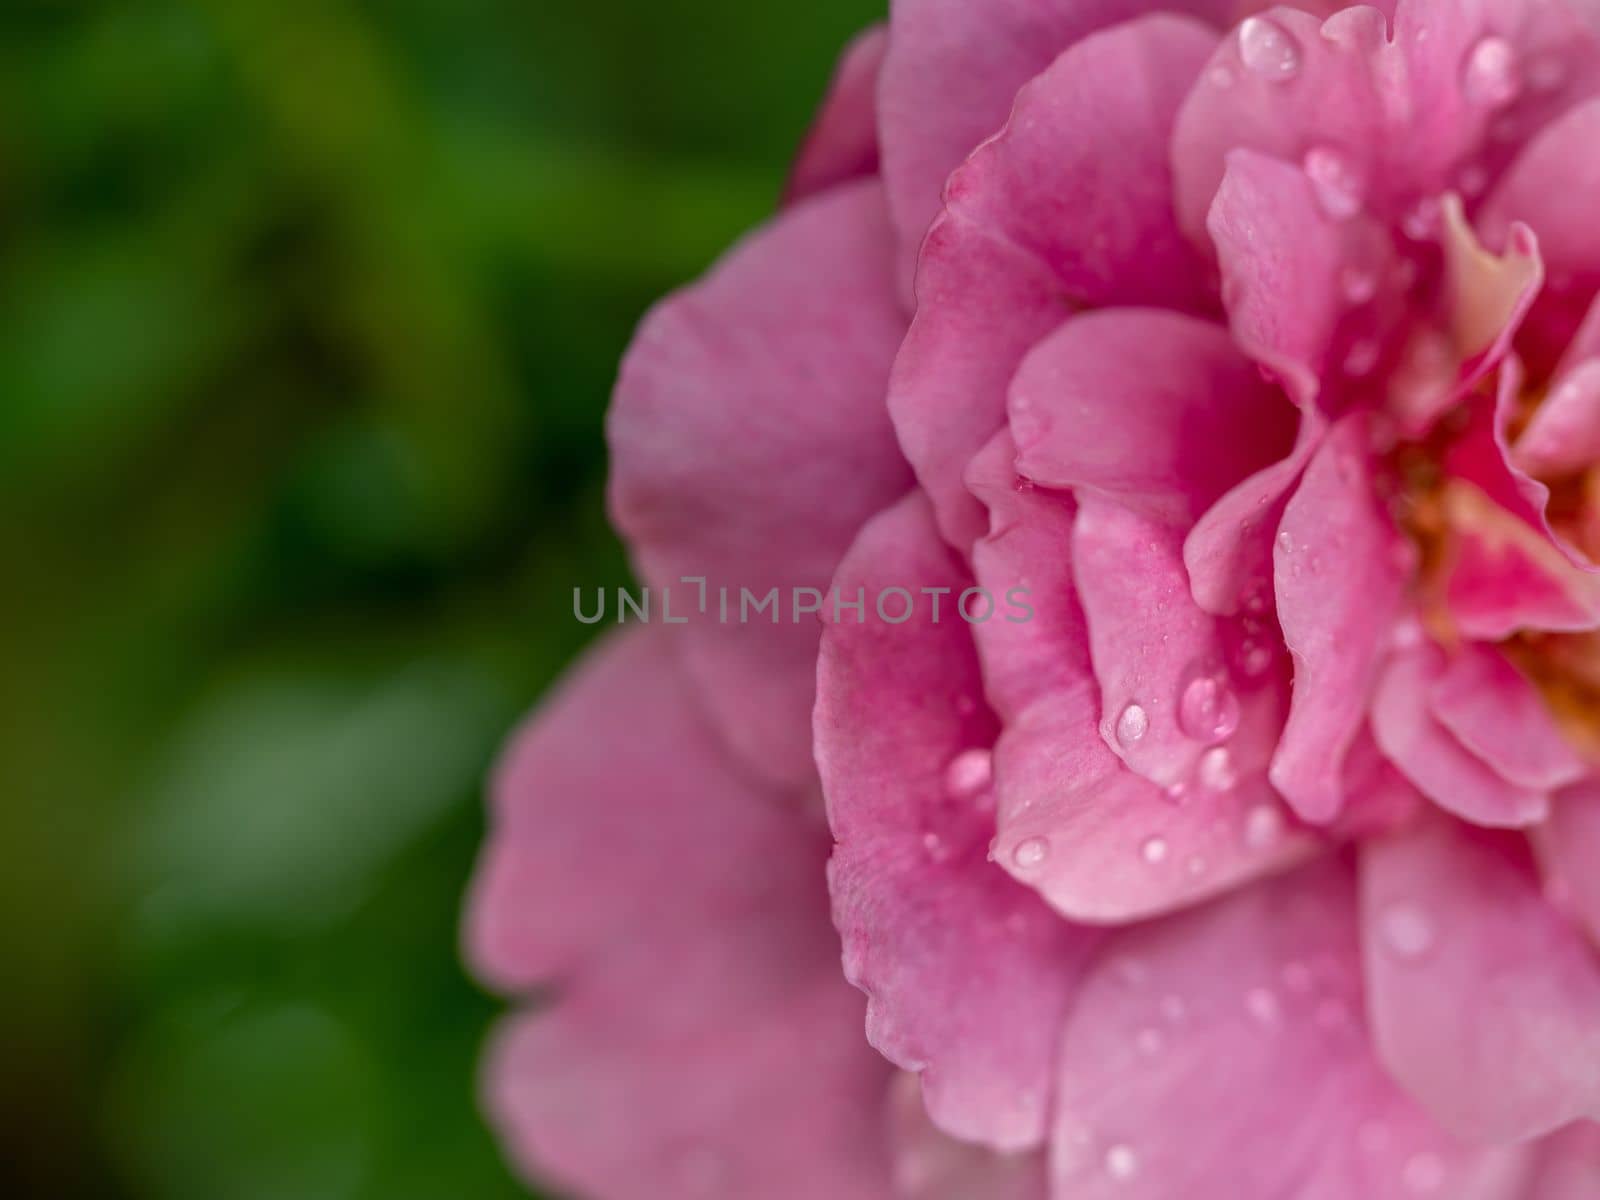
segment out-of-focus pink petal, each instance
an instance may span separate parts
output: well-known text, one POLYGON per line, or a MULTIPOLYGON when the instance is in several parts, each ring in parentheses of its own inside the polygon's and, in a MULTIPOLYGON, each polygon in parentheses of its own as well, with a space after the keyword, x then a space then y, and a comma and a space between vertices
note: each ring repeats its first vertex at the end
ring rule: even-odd
POLYGON ((1453 1141, 1389 1081, 1373 1057, 1365 1037, 1353 882, 1347 865, 1331 860, 1237 892, 1203 908, 1123 931, 1108 940, 1070 1013, 1063 1039, 1052 1170, 1055 1195, 1080 1200, 1168 1200, 1179 1196, 1311 1200, 1397 1200, 1430 1193, 1459 1200, 1513 1200, 1525 1156, 1516 1148, 1473 1149, 1453 1141))
POLYGON ((657 589, 672 587, 675 612, 681 616, 698 601, 698 585, 680 583, 681 576, 705 579, 709 604, 680 631, 687 664, 730 743, 761 773, 785 784, 811 777, 810 726, 817 630, 811 622, 787 619, 720 622, 717 589, 728 587, 734 607, 746 587, 758 599, 777 586, 785 603, 795 587, 825 589, 838 559, 865 518, 903 492, 909 481, 882 403, 889 367, 905 326, 890 276, 887 225, 878 183, 849 184, 796 206, 737 248, 706 279, 658 307, 645 321, 624 364, 607 428, 613 457, 611 500, 616 524, 630 543, 643 579, 657 589))
POLYGON ((1294 685, 1290 711, 1271 770, 1272 783, 1304 819, 1324 823, 1336 816, 1342 804, 1341 765, 1366 713, 1381 656, 1391 636, 1409 560, 1393 524, 1373 497, 1365 420, 1352 416, 1335 426, 1309 465, 1297 492, 1287 505, 1274 550, 1277 609, 1286 644, 1294 660, 1294 685))
POLYGON ((1233 0, 997 0, 977 5, 968 0, 893 0, 890 45, 881 97, 884 137, 884 173, 900 240, 903 274, 909 278, 924 231, 936 215, 945 181, 975 147, 1004 125, 1019 89, 1064 51, 1094 33, 1162 9, 1188 12, 1216 26, 1226 25, 1245 6, 1233 0))
POLYGON ((1517 827, 1535 824, 1548 814, 1548 792, 1513 783, 1466 748, 1440 721, 1430 707, 1445 665, 1442 652, 1429 643, 1394 654, 1381 675, 1373 703, 1372 722, 1375 737, 1388 759, 1437 805, 1475 824, 1494 827, 1517 827))
POLYGON ((1471 482, 1455 478, 1443 490, 1443 505, 1450 538, 1442 570, 1445 599, 1454 626, 1466 637, 1497 642, 1520 630, 1573 631, 1593 628, 1600 613, 1600 577, 1573 564, 1567 552, 1540 527, 1502 507, 1471 482))
POLYGON ((1010 389, 1009 414, 1021 474, 1041 485, 1093 491, 1184 532, 1219 496, 1258 469, 1282 457, 1292 443, 1296 412, 1277 390, 1266 385, 1219 324, 1157 309, 1117 308, 1078 316, 1033 349, 1020 367, 1010 389))
POLYGON ((1554 799, 1548 820, 1529 832, 1548 881, 1547 893, 1584 923, 1596 940, 1600 941, 1600 828, 1600 781, 1590 779, 1558 794, 1554 799))
MULTIPOLYGON (((927 235, 917 279, 917 315, 895 369, 889 404, 902 445, 932 501, 945 537, 964 548, 983 531, 983 515, 961 484, 966 464, 1003 422, 1007 386, 1027 349, 1058 324, 1074 305, 1151 302, 1197 304, 1204 292, 1204 277, 1173 223, 1166 147, 1172 116, 1209 43, 1202 27, 1165 15, 1122 26, 1076 45, 1022 91, 1006 129, 978 149, 949 182, 945 211, 927 235)), ((961 82, 947 79, 940 90, 960 91, 961 82)))
POLYGON ((1585 766, 1558 729, 1542 696, 1501 652, 1481 644, 1468 644, 1460 649, 1436 679, 1429 692, 1429 704, 1436 718, 1469 750, 1509 782, 1530 789, 1549 790, 1573 783, 1585 773, 1585 766))
POLYGON ((792 167, 784 198, 791 203, 852 179, 875 174, 879 163, 876 103, 877 88, 888 41, 887 27, 879 23, 858 34, 843 51, 821 108, 792 167))
POLYGON ((1295 827, 1263 778, 1277 726, 1265 705, 1242 704, 1240 728, 1220 754, 1203 760, 1196 781, 1170 793, 1123 766, 1099 732, 1100 690, 1089 661, 1087 632, 1072 582, 1071 535, 1077 508, 1070 498, 1043 488, 1017 487, 1009 468, 1008 439, 1003 435, 973 463, 974 486, 992 510, 992 533, 973 548, 978 581, 996 592, 1023 582, 1036 615, 1027 623, 992 621, 976 628, 990 697, 1006 726, 996 749, 999 830, 993 848, 996 860, 1069 917, 1097 923, 1123 922, 1186 905, 1293 862, 1315 851, 1315 839, 1295 827))
POLYGON ((880 1200, 889 1182, 880 1121, 887 1069, 859 1040, 860 1000, 837 975, 837 940, 828 923, 820 872, 827 847, 800 815, 753 786, 725 756, 658 626, 616 636, 588 659, 513 743, 495 781, 492 841, 475 889, 467 931, 469 953, 482 975, 508 990, 553 984, 550 1008, 515 1018, 490 1049, 486 1082, 491 1115, 516 1159, 532 1174, 605 1200, 833 1196, 880 1200))
POLYGON ((1045 1159, 1042 1152, 1003 1154, 950 1138, 934 1126, 927 1116, 917 1077, 901 1072, 890 1089, 890 1134, 896 1200, 1048 1200, 1045 1159))
POLYGON ((1560 374, 1553 382, 1549 392, 1515 442, 1513 460, 1517 468, 1529 474, 1548 478, 1573 474, 1586 469, 1600 458, 1600 358, 1591 358, 1560 374))
POLYGON ((1317 187, 1338 198, 1340 161, 1312 158, 1312 167, 1331 176, 1314 185, 1305 168, 1241 148, 1227 154, 1226 169, 1207 217, 1207 228, 1216 247, 1232 330, 1242 349, 1279 377, 1303 409, 1317 402, 1325 374, 1347 358, 1354 344, 1340 333, 1355 307, 1352 292, 1366 305, 1376 305, 1384 281, 1393 277, 1393 248, 1383 228, 1373 220, 1334 206, 1349 202, 1339 198, 1319 199, 1317 187))
POLYGON ((1544 900, 1521 837, 1481 831, 1440 819, 1363 847, 1361 905, 1368 1008, 1380 1057, 1397 1080, 1447 1128, 1468 1139, 1510 1142, 1548 1132, 1577 1117, 1600 1115, 1600 961, 1575 927, 1544 900))
POLYGON ((835 919, 844 938, 846 975, 869 995, 868 1037, 895 1064, 921 1074, 930 1114, 942 1129, 1009 1151, 1038 1145, 1044 1135, 1055 1034, 1082 961, 1099 935, 1061 921, 986 858, 994 827, 994 796, 986 774, 996 723, 986 704, 970 627, 958 612, 959 594, 972 585, 959 559, 939 537, 924 499, 915 493, 868 524, 840 568, 835 585, 848 596, 863 587, 869 599, 865 622, 828 623, 823 637, 816 722, 817 757, 837 846, 830 868, 835 919), (909 590, 918 605, 911 620, 893 624, 905 606, 891 599, 886 621, 871 600, 893 586, 909 590), (936 622, 924 588, 948 587, 936 622))
POLYGON ((1578 1121, 1536 1143, 1534 1149, 1537 1160, 1532 1183, 1524 1195, 1524 1200, 1590 1200, 1600 1194, 1600 1124, 1593 1121, 1578 1121))
POLYGON ((1254 610, 1258 616, 1266 613, 1272 603, 1274 542, 1289 496, 1326 434, 1327 424, 1314 410, 1303 415, 1294 445, 1285 457, 1255 473, 1225 494, 1199 519, 1184 541, 1184 557, 1195 601, 1207 611, 1223 615, 1254 610))

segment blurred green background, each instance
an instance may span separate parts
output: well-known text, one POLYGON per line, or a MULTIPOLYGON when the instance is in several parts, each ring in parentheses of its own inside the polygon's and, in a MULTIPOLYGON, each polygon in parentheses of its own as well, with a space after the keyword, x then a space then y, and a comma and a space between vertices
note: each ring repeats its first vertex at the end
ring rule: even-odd
POLYGON ((0 806, 0 1194, 166 1200, 408 1200, 518 1196, 474 1105, 477 1047, 498 1006, 464 977, 456 956, 459 903, 482 831, 481 782, 498 742, 585 639, 570 613, 571 586, 621 582, 626 567, 603 519, 601 418, 617 359, 646 304, 701 270, 732 237, 767 213, 840 44, 881 9, 881 0, 756 4, 746 0, 103 0, 5 0, 0 12, 0 742, 6 795, 0 806))

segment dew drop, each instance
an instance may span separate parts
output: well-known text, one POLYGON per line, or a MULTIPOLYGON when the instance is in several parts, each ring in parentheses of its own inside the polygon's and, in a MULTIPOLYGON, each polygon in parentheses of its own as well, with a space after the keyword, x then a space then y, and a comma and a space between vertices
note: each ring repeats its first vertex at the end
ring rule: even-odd
POLYGON ((1425 911, 1413 904, 1396 903, 1387 907, 1379 916, 1380 935, 1387 948, 1398 958, 1415 961, 1425 955, 1432 947, 1435 935, 1432 920, 1425 911))
POLYGON ((1147 864, 1157 865, 1165 861, 1169 853, 1169 846, 1165 839, 1159 836, 1152 836, 1143 842, 1140 849, 1140 855, 1147 864))
POLYGON ((1138 1161, 1137 1156, 1131 1147, 1120 1143, 1110 1147, 1105 1154, 1105 1170, 1115 1181, 1126 1181, 1132 1179, 1138 1171, 1138 1161))
POLYGON ((1185 733, 1200 742, 1213 743, 1224 741, 1238 729, 1240 715, 1239 700, 1225 678, 1215 673, 1203 672, 1193 676, 1183 688, 1179 703, 1179 723, 1185 733))
POLYGON ((1370 374, 1376 365, 1380 352, 1380 345, 1375 339, 1361 338, 1352 343, 1343 361, 1343 369, 1346 375, 1352 378, 1362 378, 1370 374))
POLYGON ((1515 49, 1507 39, 1493 34, 1482 38, 1470 49, 1463 63, 1462 85, 1463 93, 1471 102, 1491 106, 1503 105, 1514 99, 1521 87, 1520 72, 1515 49))
POLYGON ((970 798, 989 787, 993 778, 993 757, 991 751, 981 748, 972 748, 957 755, 947 767, 945 778, 946 786, 951 795, 957 798, 970 798))
POLYGON ((1223 90, 1231 88, 1236 81, 1232 70, 1225 64, 1220 63, 1211 67, 1207 74, 1208 81, 1213 87, 1223 90))
POLYGON ((1244 839, 1247 846, 1252 849, 1263 850, 1275 843, 1283 831, 1283 817, 1275 806, 1269 803, 1261 803, 1252 807, 1245 816, 1244 839))
POLYGON ((1115 730, 1117 741, 1126 748, 1133 745, 1145 736, 1149 728, 1149 717, 1145 709, 1137 703, 1131 703, 1123 709, 1117 720, 1115 730))
POLYGON ((1340 277, 1341 291, 1346 301, 1352 305, 1363 305, 1372 300, 1376 294, 1378 287, 1378 278, 1372 271, 1357 266, 1347 266, 1342 271, 1340 277))
POLYGON ((1237 783, 1237 775, 1231 754, 1226 747, 1218 746, 1206 751, 1199 760, 1198 772, 1201 782, 1208 790, 1219 793, 1230 791, 1237 783))
POLYGON ((1286 530, 1279 532, 1277 539, 1277 546, 1285 554, 1293 553, 1295 546, 1293 536, 1286 530))
POLYGON ((1303 161, 1303 168, 1311 184, 1319 204, 1327 216, 1336 220, 1348 220, 1360 211, 1365 198, 1365 188, 1358 170, 1344 154, 1330 147, 1319 146, 1307 151, 1303 161))
POLYGON ((1187 801, 1190 790, 1188 784, 1180 780, 1171 784, 1163 791, 1167 800, 1176 805, 1181 805, 1187 801))
POLYGON ((1013 850, 1013 861, 1016 866, 1023 869, 1035 868, 1041 865, 1049 855, 1049 842, 1043 837, 1032 837, 1019 842, 1013 850))
POLYGON ((1415 241, 1425 241, 1434 236, 1439 229, 1440 205, 1436 197, 1428 196, 1420 199, 1409 208, 1402 217, 1401 224, 1402 230, 1407 237, 1415 241))
POLYGON ((1427 1195, 1437 1192, 1444 1182, 1446 1171, 1444 1164, 1437 1155, 1430 1153, 1418 1153, 1408 1160, 1403 1169, 1402 1178, 1405 1186, 1414 1194, 1427 1195))
POLYGON ((1253 640, 1247 640, 1241 644, 1239 654, 1239 665, 1246 678, 1256 679, 1266 673, 1272 663, 1272 653, 1268 646, 1261 642, 1253 640))
POLYGON ((1284 83, 1298 75, 1301 65, 1301 51, 1292 35, 1273 19, 1265 17, 1249 17, 1239 27, 1239 50, 1242 62, 1252 72, 1264 78, 1284 83))
POLYGON ((1259 1023, 1265 1025, 1277 1024, 1281 1016, 1281 1008, 1276 994, 1266 987, 1259 987, 1250 990, 1245 996, 1245 1007, 1250 1016, 1259 1023))
POLYGON ((924 849, 930 860, 937 863, 947 862, 951 855, 949 845, 942 836, 936 832, 929 831, 924 833, 922 841, 924 849))

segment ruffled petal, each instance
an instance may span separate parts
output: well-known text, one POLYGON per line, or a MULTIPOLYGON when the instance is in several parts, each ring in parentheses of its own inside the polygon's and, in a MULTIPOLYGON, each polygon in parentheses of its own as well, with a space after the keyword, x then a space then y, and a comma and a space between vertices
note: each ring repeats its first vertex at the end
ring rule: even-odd
POLYGON ((1523 827, 1542 821, 1548 812, 1549 792, 1515 784, 1466 748, 1436 716, 1431 705, 1446 665, 1442 652, 1430 644, 1421 644, 1394 655, 1383 670, 1373 703, 1372 724, 1376 740, 1392 763, 1441 808, 1475 824, 1494 827, 1523 827))
POLYGON ((865 518, 903 492, 909 481, 882 404, 890 365, 905 326, 890 276, 887 225, 878 183, 848 184, 793 208, 732 252, 706 279, 658 307, 645 321, 624 363, 608 425, 613 461, 611 500, 616 524, 630 542, 642 577, 658 590, 671 586, 677 614, 690 610, 706 587, 709 601, 681 632, 687 664, 730 743, 761 773, 784 784, 810 778, 810 731, 817 629, 810 621, 720 621, 717 591, 726 587, 736 607, 745 588, 758 600, 776 586, 785 601, 795 588, 825 589, 838 559, 865 518))
POLYGON ((1353 880, 1346 864, 1329 861, 1235 893, 1204 908, 1121 932, 1109 940, 1071 1011, 1063 1038, 1052 1170, 1055 1195, 1080 1200, 1166 1200, 1181 1196, 1276 1200, 1396 1200, 1429 1193, 1457 1200, 1512 1200, 1525 1157, 1517 1148, 1470 1149, 1447 1136, 1388 1080, 1371 1054, 1364 1030, 1353 880))
POLYGON ((1410 563, 1393 524, 1375 501, 1369 470, 1365 421, 1348 417, 1336 425, 1311 462, 1297 492, 1287 505, 1274 552, 1277 608, 1285 642, 1294 660, 1294 687, 1289 715, 1270 771, 1273 784, 1304 819, 1326 823, 1342 807, 1341 765, 1366 713, 1381 657, 1389 642, 1410 563))
POLYGON ((1538 690, 1499 651, 1479 644, 1468 644, 1456 654, 1434 682, 1428 700, 1433 713, 1463 746, 1512 784, 1531 789, 1550 790, 1575 782, 1586 772, 1584 764, 1563 737, 1538 690))
POLYGON ((785 192, 786 203, 792 203, 845 182, 877 173, 879 161, 876 100, 879 78, 888 43, 887 26, 878 23, 857 35, 843 51, 819 112, 793 164, 785 192))
POLYGON ((903 274, 909 280, 923 234, 938 212, 944 182, 976 147, 1005 123, 1019 89, 1063 52, 1091 34, 1162 9, 1188 12, 1216 26, 1229 22, 1241 6, 1236 0, 992 0, 979 6, 969 0, 895 0, 892 9, 892 37, 883 83, 884 172, 900 240, 903 274))
POLYGON ((1383 227, 1342 207, 1354 202, 1336 189, 1353 186, 1336 174, 1345 168, 1338 158, 1310 160, 1325 177, 1318 186, 1301 167, 1244 148, 1227 154, 1225 171, 1208 214, 1207 227, 1216 248, 1233 335, 1245 352, 1281 379, 1301 407, 1308 408, 1322 397, 1324 376, 1345 363, 1356 346, 1349 328, 1355 307, 1392 304, 1395 298, 1378 293, 1393 276, 1394 250, 1383 227))
POLYGON ((934 505, 944 536, 963 549, 982 534, 983 515, 961 484, 965 465, 1002 424, 1007 388, 1026 350, 1078 305, 1153 302, 1194 306, 1205 293, 1205 276, 1174 225, 1166 147, 1174 111, 1211 41, 1202 26, 1163 15, 1119 27, 1075 45, 1018 95, 1012 119, 998 136, 981 146, 949 181, 945 211, 927 235, 917 279, 917 315, 895 370, 889 404, 904 449, 934 505))
POLYGON ((859 1038, 861 1000, 837 975, 837 939, 828 923, 822 877, 825 844, 800 815, 751 783, 729 762, 706 722, 660 626, 618 635, 587 659, 513 743, 495 779, 492 838, 475 885, 467 931, 469 955, 482 976, 509 990, 552 984, 550 1007, 512 1019, 488 1052, 486 1083, 489 1111, 508 1147, 527 1172, 606 1200, 834 1196, 881 1200, 889 1183, 880 1111, 888 1072, 859 1038))
POLYGON ((1196 780, 1168 791, 1128 769, 1110 749, 1100 730, 1100 689, 1090 662, 1087 631, 1072 581, 1071 537, 1077 507, 1069 496, 1019 483, 1010 468, 1009 437, 1002 435, 974 461, 972 482, 991 510, 992 532, 973 548, 978 581, 995 591, 1025 580, 1036 615, 1026 623, 991 621, 976 628, 989 695, 1005 726, 995 752, 999 827, 993 850, 994 859, 1070 918, 1099 923, 1123 922, 1184 906, 1315 853, 1317 840, 1294 824, 1265 782, 1265 765, 1278 725, 1265 705, 1241 704, 1239 729, 1227 745, 1201 760, 1196 780))
POLYGON ((1156 309, 1118 308, 1078 316, 1033 349, 1023 362, 1009 392, 1010 427, 1019 449, 1019 472, 1040 485, 1098 493, 1165 524, 1186 528, 1230 487, 1285 454, 1293 441, 1296 412, 1277 390, 1265 384, 1222 327, 1205 320, 1156 309))
POLYGON ((869 599, 865 622, 828 623, 822 645, 816 725, 817 755, 837 847, 830 869, 835 919, 844 938, 846 974, 869 995, 868 1037, 893 1063, 921 1074, 929 1111, 936 1123, 955 1135, 1011 1151, 1037 1145, 1044 1135, 1055 1034, 1082 961, 1098 934, 1063 923, 986 858, 995 820, 987 764, 996 724, 986 705, 970 626, 958 611, 960 593, 972 585, 958 559, 938 535, 923 497, 914 494, 869 523, 841 566, 835 586, 849 596, 864 588, 869 599), (916 592, 912 619, 895 624, 905 605, 892 599, 887 621, 871 600, 893 586, 916 592), (929 597, 922 589, 949 588, 943 597, 929 597), (932 600, 943 601, 936 621, 932 600))
POLYGON ((1460 824, 1437 819, 1392 838, 1367 843, 1363 850, 1361 904, 1368 1007, 1380 1056, 1396 1079, 1446 1127, 1468 1139, 1510 1142, 1545 1133, 1577 1117, 1600 1115, 1600 961, 1575 927, 1545 901, 1521 838, 1472 830, 1460 824))

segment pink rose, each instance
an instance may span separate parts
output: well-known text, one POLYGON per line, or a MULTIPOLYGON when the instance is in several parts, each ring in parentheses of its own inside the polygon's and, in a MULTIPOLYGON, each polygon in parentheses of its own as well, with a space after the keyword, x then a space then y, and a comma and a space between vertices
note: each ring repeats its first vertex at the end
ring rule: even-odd
POLYGON ((512 745, 467 934, 484 978, 535 999, 489 1056, 491 1111, 527 1171, 596 1197, 1326 1200, 1594 1200, 1600 1190, 1600 316, 1600 5, 1591 0, 1402 0, 1384 7, 1275 9, 1211 0, 897 0, 890 23, 849 50, 778 218, 647 319, 624 366, 611 419, 614 512, 646 584, 703 601, 687 624, 645 623, 603 644, 512 745), (717 605, 747 593, 779 602, 745 621, 717 605))

